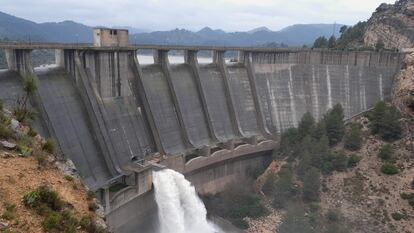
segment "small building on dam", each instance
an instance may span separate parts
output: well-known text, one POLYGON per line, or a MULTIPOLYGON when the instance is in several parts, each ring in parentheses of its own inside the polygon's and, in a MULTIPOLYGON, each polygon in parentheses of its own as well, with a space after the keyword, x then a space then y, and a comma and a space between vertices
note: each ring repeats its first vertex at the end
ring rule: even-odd
POLYGON ((371 108, 377 101, 387 99, 390 95, 394 76, 400 70, 402 54, 397 52, 349 51, 199 46, 135 45, 128 44, 128 30, 96 28, 94 32, 94 44, 21 43, 0 45, 5 50, 9 69, 0 73, 0 98, 8 97, 6 104, 10 104, 23 92, 22 77, 28 74, 34 74, 38 82, 38 90, 32 101, 32 106, 39 112, 40 118, 35 124, 39 132, 56 139, 62 153, 73 161, 87 186, 98 193, 105 207, 106 219, 111 229, 118 233, 141 232, 152 232, 156 223, 157 216, 152 185, 152 170, 167 167, 173 169, 185 175, 195 186, 197 191, 203 194, 221 192, 228 184, 245 176, 248 170, 266 163, 277 146, 281 132, 297 125, 303 114, 310 112, 316 118, 320 118, 337 103, 342 104, 347 118, 371 108), (33 69, 30 52, 37 49, 56 49, 56 66, 48 69, 33 69), (137 50, 153 50, 154 64, 142 65, 137 58, 137 50), (168 55, 171 50, 183 51, 185 61, 181 64, 170 64, 168 55), (213 59, 210 64, 199 64, 197 57, 198 51, 211 51, 213 59), (238 62, 226 63, 225 56, 228 51, 238 51, 239 57, 238 62), (114 184, 122 189, 113 189, 114 184))

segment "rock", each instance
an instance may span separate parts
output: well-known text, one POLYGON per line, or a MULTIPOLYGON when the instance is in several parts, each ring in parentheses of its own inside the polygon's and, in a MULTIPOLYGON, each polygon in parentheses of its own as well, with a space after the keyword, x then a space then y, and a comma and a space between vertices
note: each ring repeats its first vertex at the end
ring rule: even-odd
POLYGON ((11 123, 10 124, 11 128, 14 132, 18 132, 20 128, 20 124, 17 120, 13 119, 11 119, 11 123))
POLYGON ((14 150, 16 147, 16 145, 17 144, 6 141, 0 141, 0 144, 6 149, 10 150, 14 150))
POLYGON ((8 229, 9 225, 7 222, 4 222, 0 221, 0 231, 4 231, 8 229))

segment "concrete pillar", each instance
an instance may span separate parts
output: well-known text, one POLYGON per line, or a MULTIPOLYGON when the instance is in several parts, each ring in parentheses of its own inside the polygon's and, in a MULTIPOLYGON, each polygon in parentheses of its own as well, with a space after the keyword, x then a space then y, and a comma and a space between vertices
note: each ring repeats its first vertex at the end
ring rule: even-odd
POLYGON ((215 141, 219 141, 217 136, 214 131, 211 115, 208 108, 207 104, 206 95, 203 88, 200 78, 199 70, 199 66, 197 58, 197 52, 199 51, 191 51, 187 50, 186 49, 184 58, 186 63, 187 64, 191 67, 193 74, 194 80, 196 84, 201 102, 203 111, 205 116, 207 120, 207 124, 209 131, 210 137, 215 141))
POLYGON ((31 59, 31 50, 29 49, 7 49, 5 50, 6 58, 9 70, 17 71, 18 72, 22 75, 28 74, 29 73, 33 73, 33 69, 31 59))
POLYGON ((242 60, 244 63, 245 67, 246 67, 249 80, 252 93, 252 97, 254 102, 257 122, 259 129, 264 137, 268 138, 271 137, 271 134, 267 127, 266 121, 263 112, 262 106, 259 97, 255 74, 254 67, 252 63, 252 53, 250 52, 242 52, 243 57, 242 60))
POLYGON ((136 89, 140 95, 141 96, 139 96, 143 106, 143 110, 149 125, 155 144, 157 151, 158 151, 163 154, 166 154, 165 150, 162 145, 161 140, 159 133, 159 132, 155 123, 154 116, 151 110, 149 102, 147 97, 142 79, 143 75, 142 76, 142 71, 138 60, 136 56, 132 57, 134 58, 130 58, 132 61, 132 68, 134 71, 135 77, 131 83, 132 84, 132 88, 136 89))
POLYGON ((105 213, 106 215, 110 213, 111 209, 110 208, 110 194, 109 187, 105 187, 104 192, 105 209, 105 213))
POLYGON ((168 51, 166 50, 158 50, 156 54, 154 54, 154 62, 161 65, 163 72, 166 78, 170 93, 174 106, 180 126, 181 134, 183 138, 187 148, 194 148, 194 146, 189 137, 187 130, 187 128, 183 119, 183 114, 181 109, 179 103, 173 83, 171 79, 171 75, 170 66, 168 58, 168 51))
POLYGON ((64 50, 62 49, 55 49, 55 64, 59 67, 64 67, 65 65, 65 61, 64 50))
POLYGON ((244 137, 243 133, 240 126, 240 121, 237 114, 235 107, 235 105, 231 91, 229 80, 229 76, 224 57, 225 51, 221 51, 215 50, 213 54, 213 61, 218 67, 220 71, 223 78, 226 94, 226 98, 228 103, 231 121, 232 121, 234 132, 239 136, 244 137))

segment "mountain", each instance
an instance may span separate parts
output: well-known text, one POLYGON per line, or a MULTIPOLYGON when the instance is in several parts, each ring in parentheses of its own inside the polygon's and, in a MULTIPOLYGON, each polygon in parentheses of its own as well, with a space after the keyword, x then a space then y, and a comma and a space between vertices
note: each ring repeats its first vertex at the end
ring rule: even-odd
POLYGON ((376 45, 378 42, 382 42, 386 48, 407 48, 414 47, 414 0, 401 0, 393 4, 381 4, 376 10, 367 22, 364 30, 363 39, 364 44, 370 46, 376 45))
MULTIPOLYGON (((196 32, 183 29, 176 29, 169 31, 163 31, 147 32, 144 30, 131 27, 122 27, 130 30, 130 43, 151 44, 193 45, 239 46, 259 46, 270 43, 275 44, 285 44, 291 46, 300 46, 304 44, 312 44, 315 39, 323 34, 327 37, 332 36, 333 28, 333 24, 302 24, 300 25, 293 25, 278 31, 272 31, 265 27, 261 27, 245 32, 231 32, 229 33, 219 29, 213 29, 206 27, 196 32)), ((0 12, 0 39, 31 41, 60 42, 71 43, 91 43, 93 39, 92 36, 92 27, 71 21, 66 21, 55 23, 37 23, 0 12)), ((339 35, 339 29, 342 25, 338 24, 334 34, 339 35)))
POLYGON ((42 23, 40 24, 10 15, 0 12, 0 38, 6 38, 10 40, 38 41, 59 42, 92 42, 92 28, 72 21, 65 21, 57 23, 42 23))
POLYGON ((170 31, 133 34, 130 39, 133 43, 150 44, 173 44, 188 45, 192 44, 205 45, 232 46, 257 46, 270 43, 286 44, 290 46, 300 46, 306 44, 312 44, 315 39, 320 36, 330 37, 335 29, 335 35, 339 37, 339 30, 342 24, 337 24, 335 28, 333 24, 303 24, 299 25, 293 25, 278 31, 272 31, 265 27, 256 28, 247 32, 235 32, 227 33, 221 30, 214 30, 208 27, 206 27, 197 32, 193 32, 182 29, 177 29, 170 31))
POLYGON ((265 27, 260 27, 253 29, 249 31, 246 32, 252 34, 257 32, 264 31, 271 32, 271 30, 269 28, 265 27))

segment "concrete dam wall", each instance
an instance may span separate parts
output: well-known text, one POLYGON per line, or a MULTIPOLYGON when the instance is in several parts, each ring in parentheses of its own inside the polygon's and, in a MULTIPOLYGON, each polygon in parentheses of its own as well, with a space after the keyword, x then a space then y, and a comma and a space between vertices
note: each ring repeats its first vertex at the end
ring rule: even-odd
POLYGON ((183 173, 193 182, 200 193, 219 193, 228 184, 246 176, 247 170, 261 165, 268 159, 272 150, 277 147, 279 135, 286 129, 296 126, 304 113, 311 112, 315 118, 320 118, 333 106, 338 103, 343 105, 347 118, 368 109, 376 102, 389 98, 394 76, 400 68, 400 54, 389 52, 351 52, 296 50, 274 51, 242 50, 237 63, 226 63, 224 50, 213 50, 213 64, 198 64, 196 48, 185 50, 185 64, 169 64, 168 49, 154 48, 154 64, 140 66, 136 54, 136 48, 66 48, 57 51, 57 68, 33 71, 30 60, 30 49, 15 48, 7 50, 10 71, 0 72, 0 98, 7 98, 6 103, 11 106, 22 92, 21 76, 30 73, 35 73, 39 84, 38 93, 32 101, 44 122, 38 126, 57 140, 61 151, 74 162, 83 179, 91 189, 100 192, 110 225, 116 232, 129 232, 148 224, 149 220, 139 216, 154 216, 153 203, 146 203, 138 213, 131 213, 142 201, 141 196, 151 200, 151 172, 143 172, 148 160, 152 160, 183 173), (114 193, 108 188, 117 183, 125 184, 126 188, 114 193))

